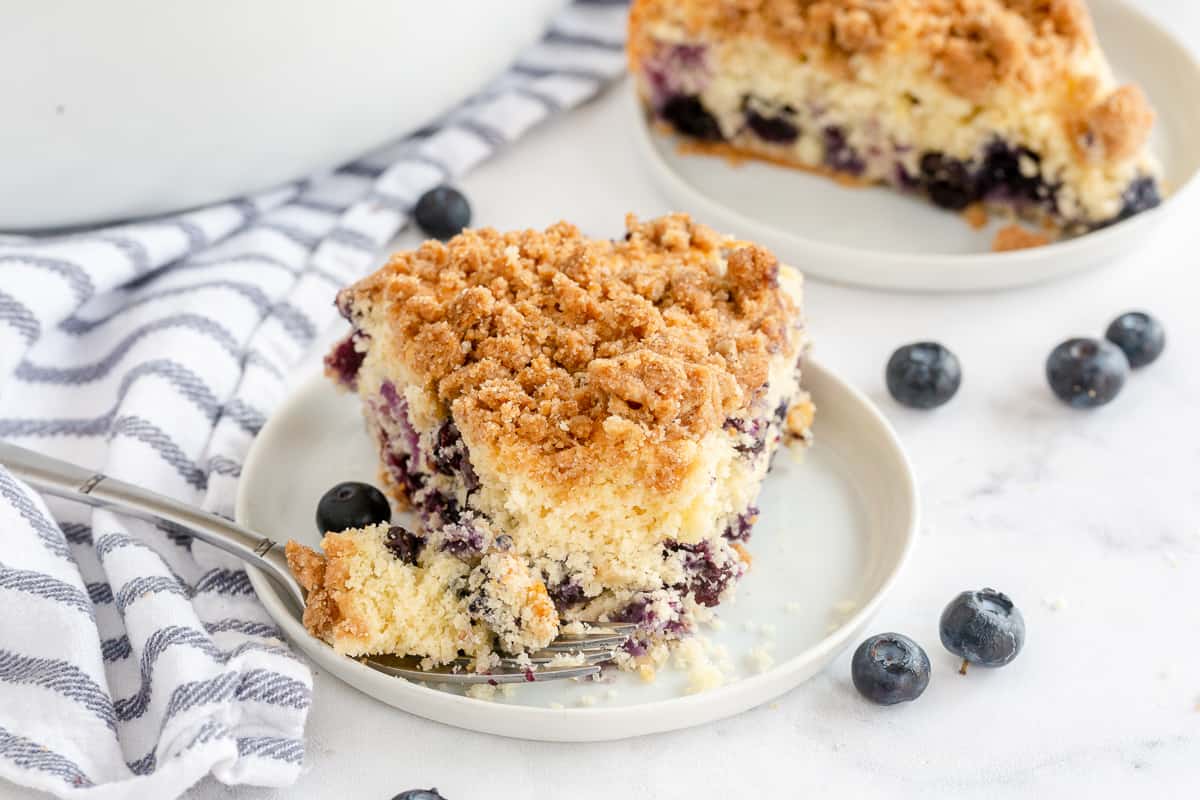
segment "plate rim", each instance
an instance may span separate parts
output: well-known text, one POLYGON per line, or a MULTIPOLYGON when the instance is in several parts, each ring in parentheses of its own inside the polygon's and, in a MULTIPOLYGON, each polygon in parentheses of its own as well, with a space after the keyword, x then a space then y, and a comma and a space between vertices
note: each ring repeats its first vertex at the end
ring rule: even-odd
MULTIPOLYGON (((879 610, 912 557, 918 537, 922 508, 915 469, 898 435, 886 416, 863 391, 811 358, 805 361, 804 372, 847 392, 878 427, 885 443, 902 467, 896 477, 908 505, 908 516, 902 523, 902 541, 899 554, 872 595, 833 631, 807 649, 764 670, 704 692, 608 708, 556 708, 491 702, 433 689, 380 673, 334 652, 329 645, 313 636, 289 612, 278 590, 263 572, 249 564, 244 565, 253 588, 270 617, 313 666, 323 667, 330 675, 386 705, 442 724, 511 738, 547 741, 600 741, 629 738, 697 726, 742 713, 799 686, 849 645, 851 640, 879 610), (363 688, 386 679, 387 690, 411 695, 411 701, 402 707, 382 696, 390 693, 363 688), (703 707, 720 707, 724 703, 737 705, 736 709, 704 714, 703 707), (737 695, 759 696, 748 704, 738 704, 737 695), (573 730, 563 732, 559 724, 569 716, 573 730), (804 674, 813 664, 819 664, 818 670, 804 674), (650 724, 638 721, 643 718, 660 720, 650 724), (685 712, 701 709, 699 716, 685 712)), ((250 515, 249 477, 265 457, 271 427, 283 417, 283 411, 299 397, 320 387, 335 390, 319 371, 297 381, 256 436, 244 461, 235 504, 235 522, 245 526, 250 515)))
MULTIPOLYGON (((1184 181, 1165 197, 1159 207, 1089 234, 1035 248, 1005 252, 956 253, 900 253, 822 241, 756 219, 694 187, 659 152, 655 133, 646 118, 632 80, 623 87, 627 119, 632 130, 635 148, 658 188, 668 199, 693 212, 700 211, 708 222, 727 227, 746 239, 784 241, 792 251, 807 253, 803 263, 793 264, 808 277, 835 284, 907 292, 964 292, 1012 289, 1045 283, 1112 262, 1183 205, 1184 198, 1194 195, 1200 182, 1200 157, 1184 181), (952 279, 934 280, 930 274, 934 270, 956 273, 952 279), (919 273, 903 273, 915 266, 925 266, 919 273), (863 262, 872 263, 872 267, 857 266, 863 262)), ((1170 44, 1190 65, 1191 86, 1200 88, 1200 57, 1157 20, 1126 0, 1091 0, 1129 15, 1170 44)))

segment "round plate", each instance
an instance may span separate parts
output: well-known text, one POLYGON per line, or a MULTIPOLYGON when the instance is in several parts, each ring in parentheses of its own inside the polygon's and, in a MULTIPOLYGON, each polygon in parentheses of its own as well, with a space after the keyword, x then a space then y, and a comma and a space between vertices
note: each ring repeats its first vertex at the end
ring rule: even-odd
POLYGON ((1117 0, 1092 0, 1089 4, 1101 41, 1119 79, 1140 84, 1159 114, 1151 146, 1162 162, 1170 196, 1161 208, 1088 235, 1029 250, 1001 253, 990 252, 997 223, 977 232, 960 217, 883 187, 847 188, 823 177, 755 161, 732 167, 724 158, 679 154, 676 138, 651 130, 635 98, 628 103, 636 147, 655 182, 675 206, 720 229, 767 246, 806 275, 832 281, 889 289, 948 291, 1002 289, 1040 282, 1107 263, 1133 250, 1151 230, 1195 192, 1195 177, 1200 168, 1200 102, 1200 65, 1174 37, 1136 9, 1117 0))
MULTIPOLYGON (((763 489, 760 518, 749 546, 754 558, 753 570, 738 583, 736 601, 719 607, 720 625, 700 634, 726 651, 729 671, 726 685, 699 694, 685 695, 689 678, 683 670, 667 666, 651 684, 632 674, 607 672, 599 681, 558 681, 518 686, 510 696, 491 702, 464 697, 455 690, 420 685, 382 674, 336 653, 290 616, 273 583, 252 568, 248 571, 260 599, 288 636, 321 668, 383 702, 430 719, 465 728, 512 737, 558 741, 608 740, 682 728, 736 714, 778 696, 815 674, 858 637, 882 601, 913 546, 918 519, 918 502, 912 469, 892 429, 866 397, 817 364, 808 363, 804 382, 818 406, 815 446, 805 451, 781 450, 763 489), (751 653, 768 653, 776 663, 764 671, 751 653)), ((376 453, 363 428, 357 397, 338 392, 328 381, 316 376, 299 386, 261 431, 245 463, 237 503, 237 522, 279 540, 294 538, 313 547, 321 540, 312 520, 317 500, 327 488, 344 479, 375 481, 376 453)))

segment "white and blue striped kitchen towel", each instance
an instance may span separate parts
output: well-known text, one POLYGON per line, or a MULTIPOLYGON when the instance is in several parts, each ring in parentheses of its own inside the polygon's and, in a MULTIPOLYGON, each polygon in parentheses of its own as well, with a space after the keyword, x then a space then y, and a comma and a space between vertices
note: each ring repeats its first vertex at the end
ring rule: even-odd
MULTIPOLYGON (((488 89, 430 128, 329 174, 254 196, 164 218, 51 237, 0 236, 0 437, 228 515, 246 449, 284 390, 285 374, 335 316, 334 292, 372 267, 423 191, 460 175, 539 122, 593 96, 623 70, 624 4, 592 1, 568 6, 547 36, 488 89)), ((39 498, 0 468, 0 777, 66 798, 170 798, 210 773, 225 783, 282 786, 297 779, 304 757, 304 725, 311 699, 311 672, 286 646, 236 563, 186 536, 106 512, 39 498)))

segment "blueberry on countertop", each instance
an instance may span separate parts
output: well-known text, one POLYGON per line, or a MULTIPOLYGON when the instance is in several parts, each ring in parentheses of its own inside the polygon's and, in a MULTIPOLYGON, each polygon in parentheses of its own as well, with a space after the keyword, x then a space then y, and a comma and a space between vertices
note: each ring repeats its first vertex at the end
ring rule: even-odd
POLYGON ((377 489, 369 484, 358 482, 344 482, 338 484, 326 492, 319 501, 316 513, 316 524, 320 532, 338 532, 352 528, 357 528, 389 521, 391 517, 391 509, 385 496, 377 489))
POLYGON ((456 235, 469 225, 471 220, 471 211, 469 203, 463 194, 454 188, 442 185, 425 192, 419 199, 414 211, 414 217, 417 223, 426 234, 439 239, 448 239, 456 235))
POLYGON ((998 667, 1010 663, 1019 653, 1025 641, 1025 625, 1022 614, 1005 594, 990 588, 962 592, 947 605, 941 616, 939 630, 941 641, 948 650, 963 659, 960 673, 965 674, 969 663, 989 667, 998 667))
POLYGON ((1115 345, 1107 341, 1087 338, 1074 338, 1061 343, 1051 353, 1046 362, 1046 375, 1052 390, 1059 399, 1075 408, 1092 408, 1102 406, 1113 400, 1122 389, 1129 371, 1129 363, 1122 351, 1115 345))
POLYGON ((889 392, 900 404, 917 409, 931 409, 943 405, 955 395, 961 385, 962 373, 960 364, 956 356, 941 344, 930 342, 920 342, 907 345, 895 351, 887 364, 885 376, 889 392))
POLYGON ((447 800, 443 796, 438 793, 436 789, 423 790, 423 789, 405 791, 393 797, 392 800, 447 800))
POLYGON ((868 638, 854 652, 851 662, 851 675, 854 685, 863 696, 877 704, 888 705, 914 700, 924 692, 930 680, 930 661, 924 650, 910 638, 894 633, 885 633, 868 638))
POLYGON ((1165 332, 1160 322, 1145 312, 1133 311, 1121 315, 1110 324, 1106 332, 1106 339, 1122 350, 1133 368, 1142 367, 1155 361, 1163 351, 1165 346, 1165 332))

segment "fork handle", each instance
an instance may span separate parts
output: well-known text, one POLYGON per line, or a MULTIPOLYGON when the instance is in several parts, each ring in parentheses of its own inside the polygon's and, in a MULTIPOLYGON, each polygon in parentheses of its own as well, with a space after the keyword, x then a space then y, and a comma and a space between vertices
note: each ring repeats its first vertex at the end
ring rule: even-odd
POLYGON ((17 477, 44 493, 96 507, 110 509, 151 522, 166 522, 185 528, 196 538, 260 569, 282 587, 298 609, 304 609, 304 593, 288 568, 282 547, 275 541, 233 523, 220 516, 126 482, 4 442, 0 441, 0 462, 17 477))

